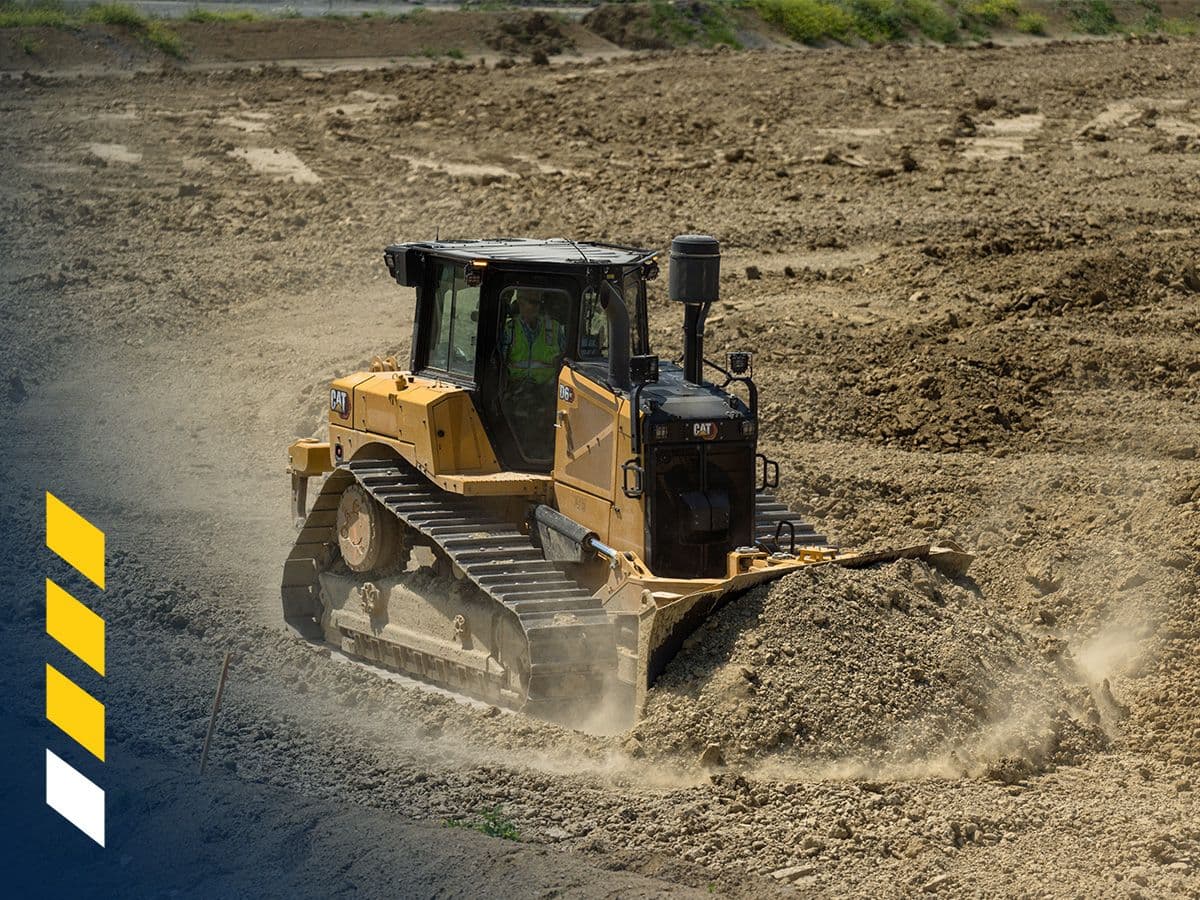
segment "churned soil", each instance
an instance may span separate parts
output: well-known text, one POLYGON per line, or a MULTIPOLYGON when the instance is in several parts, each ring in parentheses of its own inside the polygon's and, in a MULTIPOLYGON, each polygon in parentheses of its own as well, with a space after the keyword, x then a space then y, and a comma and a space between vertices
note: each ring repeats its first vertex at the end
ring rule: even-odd
MULTIPOLYGON (((15 488, 1 502, 16 532, 37 533, 40 496, 23 490, 51 485, 109 531, 111 585, 100 604, 111 642, 109 683, 110 740, 155 782, 195 763, 223 653, 235 656, 210 763, 218 777, 262 791, 265 822, 286 790, 303 816, 412 830, 414 853, 451 852, 442 871, 451 893, 478 889, 466 872, 498 857, 443 826, 499 809, 522 840, 505 859, 531 872, 527 893, 601 883, 595 870, 624 870, 646 894, 680 885, 729 893, 1191 896, 1200 891, 1200 562, 1200 274, 1200 58, 1195 41, 1169 40, 985 48, 659 53, 498 69, 454 63, 347 73, 318 68, 159 73, 85 80, 35 76, 0 83, 0 321, 3 448, 15 488), (573 236, 657 246, 689 230, 717 234, 725 253, 708 350, 753 349, 763 407, 762 449, 782 463, 784 498, 842 546, 870 549, 949 537, 978 554, 968 578, 951 581, 917 563, 807 572, 748 593, 719 611, 663 673, 638 727, 619 736, 577 733, 426 691, 297 642, 281 628, 277 583, 292 532, 283 448, 320 430, 330 378, 407 347, 413 296, 388 281, 379 253, 390 240, 500 235, 573 236)), ((43 629, 41 599, 4 574, 3 639, 20 647, 43 629)), ((678 355, 681 317, 653 286, 653 340, 664 358, 678 355)), ((330 894, 353 841, 312 846, 330 894)), ((260 827, 239 819, 222 840, 260 827)))

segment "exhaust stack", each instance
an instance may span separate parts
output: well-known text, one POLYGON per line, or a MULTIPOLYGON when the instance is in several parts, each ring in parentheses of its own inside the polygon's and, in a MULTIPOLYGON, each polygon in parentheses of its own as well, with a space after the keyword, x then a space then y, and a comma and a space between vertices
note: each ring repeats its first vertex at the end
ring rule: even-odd
POLYGON ((691 383, 701 384, 703 380, 703 351, 704 323, 712 302, 719 299, 720 248, 717 239, 706 235, 679 235, 672 240, 670 254, 669 299, 686 304, 684 320, 684 378, 691 383))

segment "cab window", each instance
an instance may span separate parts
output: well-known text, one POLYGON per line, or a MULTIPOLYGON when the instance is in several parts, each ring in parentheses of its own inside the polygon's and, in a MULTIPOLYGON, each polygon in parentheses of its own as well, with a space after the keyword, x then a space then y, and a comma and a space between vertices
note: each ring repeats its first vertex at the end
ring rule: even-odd
POLYGON ((429 319, 430 329, 426 366, 470 378, 474 377, 479 313, 480 286, 467 284, 466 267, 461 264, 442 263, 438 267, 429 319))

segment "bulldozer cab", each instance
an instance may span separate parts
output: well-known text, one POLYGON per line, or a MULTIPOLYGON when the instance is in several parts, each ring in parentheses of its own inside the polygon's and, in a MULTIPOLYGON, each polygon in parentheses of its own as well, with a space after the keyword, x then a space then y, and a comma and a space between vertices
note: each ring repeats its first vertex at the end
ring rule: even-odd
POLYGON ((411 367, 414 372, 469 388, 478 413, 506 469, 547 473, 553 466, 555 411, 559 374, 564 364, 576 367, 616 390, 626 388, 629 356, 648 352, 645 279, 655 268, 653 251, 565 241, 453 241, 392 245, 384 255, 394 278, 418 290, 411 367), (614 335, 614 293, 627 321, 614 335))

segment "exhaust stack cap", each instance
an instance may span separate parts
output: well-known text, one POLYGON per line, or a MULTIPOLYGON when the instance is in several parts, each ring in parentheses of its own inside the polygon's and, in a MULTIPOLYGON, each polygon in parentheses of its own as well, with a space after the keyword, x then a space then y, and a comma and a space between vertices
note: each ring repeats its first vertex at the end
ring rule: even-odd
POLYGON ((689 304, 701 304, 719 300, 720 245, 717 239, 706 235, 679 235, 672 240, 670 252, 669 287, 669 298, 673 301, 689 304))

